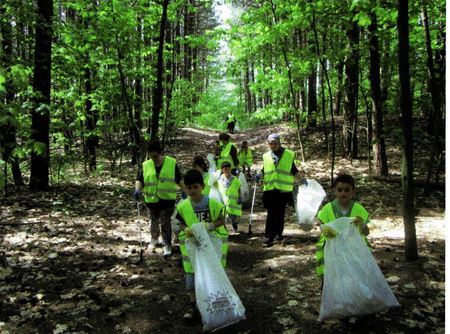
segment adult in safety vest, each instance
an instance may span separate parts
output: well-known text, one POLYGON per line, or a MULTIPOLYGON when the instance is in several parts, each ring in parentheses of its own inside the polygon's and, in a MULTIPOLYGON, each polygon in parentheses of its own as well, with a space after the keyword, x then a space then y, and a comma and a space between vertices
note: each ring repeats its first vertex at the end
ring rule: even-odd
POLYGON ((149 143, 147 151, 150 159, 144 161, 139 171, 135 186, 134 198, 138 201, 142 196, 150 214, 150 224, 151 240, 148 249, 153 252, 159 243, 159 236, 161 231, 163 250, 163 255, 166 257, 172 254, 171 246, 172 236, 171 217, 175 207, 176 196, 177 188, 180 184, 182 177, 175 158, 163 155, 161 146, 159 141, 153 141, 149 143))
POLYGON ((195 272, 188 253, 185 243, 187 239, 193 237, 190 227, 195 224, 203 223, 209 232, 210 238, 214 238, 220 242, 222 254, 221 261, 222 266, 226 268, 226 262, 228 250, 228 233, 224 225, 224 215, 225 209, 222 203, 203 195, 204 181, 200 171, 193 169, 187 172, 184 178, 184 183, 188 198, 180 202, 177 206, 177 214, 176 218, 180 221, 181 230, 178 235, 180 243, 180 248, 182 255, 183 267, 185 274, 185 282, 192 307, 192 312, 186 313, 183 317, 187 320, 194 320, 199 317, 195 302, 195 272))
POLYGON ((275 238, 279 241, 283 240, 284 222, 285 210, 288 202, 292 202, 292 194, 295 177, 301 177, 302 175, 296 167, 294 162, 295 156, 294 152, 281 146, 280 136, 275 133, 268 136, 268 143, 270 150, 263 155, 263 203, 267 211, 264 246, 269 247, 273 245, 275 238))
POLYGON ((216 156, 216 167, 220 169, 224 162, 229 162, 231 166, 232 174, 236 176, 239 165, 239 161, 237 149, 235 144, 231 141, 231 137, 226 133, 222 133, 218 135, 221 148, 220 154, 216 156))

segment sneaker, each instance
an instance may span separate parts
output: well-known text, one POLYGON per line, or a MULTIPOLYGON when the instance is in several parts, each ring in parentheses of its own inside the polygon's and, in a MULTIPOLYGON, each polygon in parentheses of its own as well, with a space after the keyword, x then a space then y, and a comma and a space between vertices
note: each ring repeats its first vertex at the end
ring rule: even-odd
POLYGON ((168 257, 172 255, 172 251, 171 246, 164 246, 163 249, 163 255, 164 257, 168 257))
POLYGON ((276 240, 279 241, 281 241, 285 239, 285 237, 281 235, 277 235, 279 236, 276 236, 276 240))
POLYGON ((155 240, 151 240, 148 246, 148 250, 152 252, 154 252, 155 249, 157 245, 157 241, 155 240))

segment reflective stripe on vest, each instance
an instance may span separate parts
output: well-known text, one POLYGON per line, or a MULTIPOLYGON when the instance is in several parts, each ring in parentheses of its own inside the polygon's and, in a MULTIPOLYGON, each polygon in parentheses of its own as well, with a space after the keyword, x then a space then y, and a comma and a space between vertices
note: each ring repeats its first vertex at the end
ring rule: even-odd
MULTIPOLYGON (((190 227, 194 224, 199 223, 197 216, 194 211, 189 199, 185 199, 177 205, 177 211, 182 217, 186 225, 190 227)), ((226 267, 226 262, 228 250, 228 233, 225 227, 223 225, 210 232, 211 233, 222 240, 222 252, 221 263, 223 267, 226 267)), ((193 267, 190 261, 185 243, 186 237, 184 230, 181 230, 179 234, 180 249, 182 254, 184 272, 193 273, 194 271, 193 267)), ((208 199, 208 204, 211 220, 213 222, 217 221, 223 210, 223 204, 213 199, 208 199)))
POLYGON ((268 152, 263 155, 264 181, 264 186, 263 190, 266 191, 276 189, 289 192, 293 191, 294 181, 294 177, 291 173, 292 166, 294 159, 295 153, 290 150, 286 149, 283 153, 281 158, 276 167, 272 158, 271 152, 268 152))
POLYGON ((159 177, 156 176, 156 171, 154 163, 151 159, 147 160, 143 163, 144 185, 143 192, 145 203, 155 203, 159 201, 159 199, 170 200, 176 200, 176 192, 175 173, 176 161, 173 157, 165 156, 159 177))
POLYGON ((220 179, 218 183, 219 187, 218 187, 223 199, 224 199, 224 203, 226 207, 227 213, 238 216, 242 216, 242 205, 238 203, 241 183, 237 177, 233 177, 230 186, 226 189, 220 179))

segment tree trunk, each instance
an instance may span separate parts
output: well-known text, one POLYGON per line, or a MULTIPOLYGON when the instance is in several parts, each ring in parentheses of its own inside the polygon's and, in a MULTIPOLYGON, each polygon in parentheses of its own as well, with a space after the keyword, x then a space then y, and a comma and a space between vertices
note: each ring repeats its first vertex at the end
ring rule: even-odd
POLYGON ((33 91, 35 95, 31 115, 32 120, 31 129, 31 138, 40 150, 33 150, 31 157, 31 171, 29 189, 32 191, 38 191, 47 190, 49 186, 49 163, 50 159, 49 152, 49 134, 50 116, 49 112, 51 79, 51 62, 52 30, 53 0, 38 0, 37 5, 36 31, 35 44, 33 87, 33 91))
MULTIPOLYGON (((441 107, 441 97, 437 83, 431 41, 427 8, 425 3, 422 3, 423 20, 427 55, 428 81, 428 85, 432 101, 432 111, 429 116, 428 129, 429 134, 433 136, 430 156, 427 165, 427 184, 430 184, 435 165, 439 165, 439 160, 435 163, 436 159, 443 150, 444 136, 445 131, 443 127, 441 107)), ((429 192, 429 187, 428 186, 425 191, 426 196, 429 192)))
POLYGON ((432 111, 429 116, 428 125, 428 130, 431 136, 435 134, 435 130, 440 130, 435 128, 441 120, 440 114, 441 106, 441 98, 437 84, 435 71, 434 64, 433 53, 431 43, 428 14, 426 5, 423 1, 422 6, 423 20, 425 39, 426 48, 427 54, 427 66, 429 79, 428 80, 428 86, 432 101, 432 111))
POLYGON ((86 59, 86 66, 84 70, 84 76, 85 92, 87 97, 85 102, 86 122, 87 137, 86 140, 86 151, 89 170, 92 172, 96 170, 96 149, 98 142, 98 137, 94 134, 96 125, 98 118, 96 111, 92 111, 92 102, 90 96, 92 94, 92 90, 91 73, 88 62, 89 62, 89 56, 86 59))
POLYGON ((357 158, 358 154, 357 138, 357 102, 359 83, 359 29, 357 22, 353 22, 351 29, 347 31, 347 35, 349 43, 350 53, 347 59, 345 67, 346 79, 344 105, 344 121, 343 132, 345 155, 349 158, 357 158))
POLYGON ((310 127, 316 127, 317 125, 316 117, 317 113, 317 79, 316 64, 314 64, 309 77, 308 80, 308 119, 307 126, 310 127))
POLYGON ((164 0, 163 3, 162 13, 160 25, 160 29, 158 49, 157 56, 157 68, 156 83, 153 90, 153 105, 152 109, 151 132, 151 140, 154 140, 158 138, 159 123, 159 119, 163 104, 163 79, 164 61, 163 56, 165 36, 165 30, 167 19, 167 11, 169 3, 169 0, 164 0))
POLYGON ((414 187, 413 182, 413 135, 412 102, 410 86, 409 65, 409 49, 408 0, 399 0, 398 5, 398 17, 397 22, 399 43, 398 48, 399 73, 400 87, 400 107, 402 115, 402 128, 403 132, 402 137, 403 141, 401 173, 402 181, 403 209, 403 215, 405 235, 405 255, 407 260, 417 260, 418 256, 415 223, 414 187))
MULTIPOLYGON (((13 116, 7 108, 6 114, 9 120, 0 126, 0 141, 2 149, 2 156, 5 164, 10 163, 14 181, 16 186, 23 186, 24 184, 18 158, 12 154, 17 145, 16 138, 16 128, 13 116)), ((6 20, 1 20, 2 48, 3 52, 0 56, 0 60, 8 74, 12 65, 13 57, 13 53, 12 30, 11 23, 6 20)), ((14 85, 10 77, 8 75, 5 84, 5 100, 6 106, 14 101, 14 85)), ((5 11, 2 3, 0 6, 0 15, 4 15, 5 11)), ((5 181, 5 188, 7 192, 6 182, 6 178, 5 181)))
POLYGON ((371 15, 371 23, 369 27, 369 43, 370 65, 369 69, 370 89, 370 93, 372 101, 372 118, 373 130, 372 134, 374 140, 373 147, 375 162, 376 176, 388 176, 388 168, 386 150, 383 129, 383 113, 381 95, 380 59, 380 54, 378 38, 378 26, 376 13, 372 12, 371 15))

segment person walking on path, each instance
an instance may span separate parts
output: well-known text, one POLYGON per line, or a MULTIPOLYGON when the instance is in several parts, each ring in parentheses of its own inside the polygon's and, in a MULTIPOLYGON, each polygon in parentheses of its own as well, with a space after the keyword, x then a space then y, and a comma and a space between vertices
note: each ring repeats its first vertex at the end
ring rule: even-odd
POLYGON ((218 182, 218 188, 221 195, 224 200, 224 203, 226 207, 226 218, 229 223, 231 223, 234 232, 236 233, 238 229, 239 217, 243 216, 242 215, 242 201, 240 195, 240 191, 241 183, 237 176, 233 176, 231 173, 231 166, 229 162, 223 162, 222 164, 221 171, 222 173, 218 182))
POLYGON ((225 120, 225 121, 227 125, 227 132, 233 134, 234 132, 235 125, 236 123, 236 119, 233 113, 231 112, 229 112, 225 120))
POLYGON ((149 244, 148 249, 153 252, 158 244, 159 235, 161 230, 164 257, 171 256, 172 252, 171 246, 172 236, 171 217, 175 207, 177 184, 180 188, 182 177, 175 158, 163 155, 160 142, 156 140, 149 143, 147 151, 150 158, 143 162, 142 166, 139 170, 135 185, 134 197, 136 201, 139 201, 143 194, 144 201, 150 213, 150 224, 151 240, 149 244))
POLYGON ((250 169, 253 164, 253 158, 252 149, 248 147, 248 143, 247 141, 243 141, 242 143, 241 150, 240 150, 238 155, 239 161, 239 165, 242 166, 242 170, 245 176, 245 174, 250 177, 250 169))
POLYGON ((231 140, 231 136, 226 133, 219 133, 219 140, 221 147, 220 154, 216 158, 216 167, 221 168, 223 162, 229 162, 231 166, 232 174, 236 176, 239 166, 239 161, 237 149, 235 144, 231 140))
POLYGON ((181 230, 178 235, 179 239, 183 262, 183 267, 185 274, 185 285, 189 295, 189 299, 192 309, 183 315, 184 320, 189 324, 193 324, 200 319, 200 314, 196 306, 195 291, 195 275, 194 268, 190 260, 189 254, 185 245, 186 239, 193 236, 191 229, 193 224, 203 223, 211 238, 218 238, 222 241, 221 246, 222 253, 221 264, 225 269, 228 250, 228 233, 224 225, 225 208, 222 203, 213 199, 203 195, 204 182, 201 172, 193 168, 187 172, 184 178, 184 183, 188 197, 179 203, 176 208, 177 212, 176 218, 180 221, 181 230))
MULTIPOLYGON (((267 211, 264 246, 270 248, 273 244, 275 238, 279 241, 283 240, 284 220, 286 205, 293 201, 292 194, 295 178, 303 178, 303 173, 298 170, 294 163, 295 157, 294 152, 281 146, 280 137, 277 133, 269 134, 268 143, 270 150, 263 155, 263 203, 267 211)), ((262 175, 258 175, 254 177, 258 182, 262 175)))
POLYGON ((317 276, 322 277, 325 269, 324 264, 324 249, 326 240, 333 238, 337 235, 336 231, 330 227, 326 225, 330 222, 342 217, 355 218, 353 222, 365 240, 368 246, 368 243, 366 237, 370 231, 368 226, 369 220, 369 215, 366 209, 360 204, 352 200, 356 192, 354 179, 351 175, 345 174, 339 174, 333 182, 333 188, 335 199, 324 206, 319 212, 317 217, 318 223, 322 225, 322 231, 316 244, 317 248, 316 257, 317 265, 316 270, 317 276))

